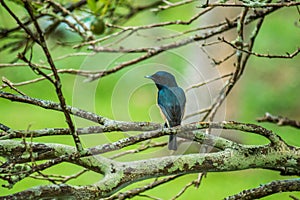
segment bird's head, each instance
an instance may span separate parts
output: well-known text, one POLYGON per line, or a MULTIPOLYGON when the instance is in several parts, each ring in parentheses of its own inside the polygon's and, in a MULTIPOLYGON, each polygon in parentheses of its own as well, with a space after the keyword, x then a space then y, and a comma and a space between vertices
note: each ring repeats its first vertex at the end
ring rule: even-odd
POLYGON ((165 71, 159 71, 152 75, 146 76, 144 77, 147 78, 148 78, 154 81, 154 82, 157 86, 158 87, 164 86, 171 87, 176 87, 178 86, 176 82, 175 77, 171 74, 165 71))

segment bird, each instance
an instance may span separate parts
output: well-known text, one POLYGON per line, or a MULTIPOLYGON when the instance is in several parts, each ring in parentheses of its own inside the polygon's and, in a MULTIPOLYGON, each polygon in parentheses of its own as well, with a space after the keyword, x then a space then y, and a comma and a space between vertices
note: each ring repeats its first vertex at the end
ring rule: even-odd
MULTIPOLYGON (((186 97, 183 89, 177 85, 176 79, 171 73, 164 71, 159 71, 151 75, 150 75, 144 77, 150 79, 155 83, 158 90, 157 102, 161 112, 162 116, 165 121, 165 128, 174 127, 180 125, 184 114, 186 101, 186 97)), ((177 142, 176 135, 171 134, 169 137, 168 149, 176 151, 177 149, 177 142)))

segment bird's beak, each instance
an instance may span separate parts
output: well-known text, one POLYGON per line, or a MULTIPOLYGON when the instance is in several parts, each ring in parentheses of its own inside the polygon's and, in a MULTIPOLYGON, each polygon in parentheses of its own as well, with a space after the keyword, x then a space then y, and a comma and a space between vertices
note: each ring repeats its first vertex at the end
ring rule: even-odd
POLYGON ((146 75, 148 76, 144 76, 144 78, 152 79, 152 76, 150 75, 146 75))

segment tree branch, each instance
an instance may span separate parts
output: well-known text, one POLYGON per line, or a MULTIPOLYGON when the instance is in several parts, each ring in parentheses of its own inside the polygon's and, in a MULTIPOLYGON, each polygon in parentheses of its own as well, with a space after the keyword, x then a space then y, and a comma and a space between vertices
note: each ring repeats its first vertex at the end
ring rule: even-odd
MULTIPOLYGON (((234 162, 238 160, 250 159, 248 164, 244 162, 246 168, 250 166, 253 167, 263 161, 269 163, 276 163, 275 165, 269 164, 263 167, 265 163, 257 166, 263 168, 284 171, 289 167, 293 169, 292 173, 298 173, 298 168, 294 166, 298 149, 290 147, 279 137, 273 133, 259 126, 234 122, 223 122, 219 123, 202 123, 190 124, 185 126, 146 132, 141 134, 122 139, 116 142, 100 145, 90 148, 84 150, 84 154, 79 154, 74 148, 63 145, 53 144, 43 144, 30 142, 30 156, 28 156, 28 146, 21 141, 0 140, 0 155, 10 159, 2 167, 8 166, 12 163, 21 163, 49 159, 54 159, 42 164, 24 167, 19 173, 1 177, 12 185, 35 172, 40 171, 63 162, 72 162, 92 170, 101 170, 97 172, 104 173, 108 176, 113 170, 116 181, 120 179, 119 175, 129 170, 135 174, 140 174, 136 179, 130 178, 127 180, 123 177, 124 182, 120 182, 113 186, 118 188, 125 184, 131 183, 142 179, 167 175, 180 174, 187 168, 180 165, 183 163, 188 166, 192 164, 197 160, 197 164, 196 171, 193 166, 190 172, 187 169, 186 173, 191 173, 219 170, 224 171, 223 168, 214 168, 214 165, 219 165, 221 161, 231 163, 224 169, 231 170, 240 170, 244 168, 231 168, 234 162), (217 153, 205 154, 192 154, 158 158, 147 160, 122 163, 110 160, 103 157, 96 157, 103 163, 95 169, 94 164, 90 167, 90 159, 86 162, 84 157, 102 154, 106 152, 114 151, 146 140, 155 138, 171 134, 176 134, 180 137, 198 142, 215 147, 223 151, 217 153), (237 130, 259 134, 268 138, 273 143, 263 146, 256 147, 241 145, 223 138, 197 131, 199 129, 207 129, 208 127, 212 128, 237 130), (202 168, 204 164, 199 163, 200 160, 205 161, 206 159, 211 160, 209 169, 202 168), (148 165, 153 167, 149 171, 144 168, 148 165), (286 162, 286 164, 277 165, 280 162, 286 162), (165 169, 169 169, 167 173, 163 173, 165 169), (175 166, 175 171, 169 171, 175 166), (277 156, 270 156, 275 153, 277 156), (274 162, 272 159, 279 159, 274 162), (265 155, 261 157, 261 152, 265 155), (144 165, 143 169, 139 168, 144 165), (267 159, 263 158, 270 157, 267 159)), ((104 178, 103 182, 108 181, 104 178)))
POLYGON ((243 3, 213 3, 203 4, 202 6, 198 6, 202 8, 211 7, 227 7, 234 8, 232 7, 251 8, 259 8, 276 7, 281 7, 279 8, 286 7, 296 6, 300 5, 300 2, 292 2, 294 1, 289 2, 273 3, 260 2, 258 1, 244 0, 243 3))
MULTIPOLYGON (((203 154, 195 154, 172 156, 127 162, 117 162, 111 163, 109 170, 106 170, 106 176, 98 183, 98 187, 96 191, 93 191, 100 197, 105 197, 129 184, 147 178, 163 176, 175 174, 187 173, 231 171, 240 170, 250 168, 257 168, 270 169, 280 171, 284 170, 288 168, 293 168, 299 172, 300 171, 298 160, 300 159, 299 154, 300 150, 295 148, 291 149, 275 149, 268 145, 257 147, 252 146, 248 147, 244 146, 240 149, 229 149, 220 152, 203 154), (239 161, 243 159, 243 163, 239 161)), ((49 186, 38 187, 41 191, 46 190, 49 186)), ((38 194, 40 198, 49 196, 49 194, 41 195, 42 192, 38 194)), ((72 195, 72 192, 65 191, 63 195, 72 195)), ((22 193, 15 193, 16 197, 22 193)))
MULTIPOLYGON (((158 128, 162 126, 161 125, 153 123, 147 122, 135 123, 125 122, 113 120, 110 119, 102 116, 100 116, 94 113, 90 112, 77 108, 69 106, 66 106, 67 111, 71 114, 78 117, 103 125, 106 125, 102 128, 107 131, 128 130, 145 131, 149 130, 153 130, 158 128), (113 125, 118 123, 118 126, 113 125)), ((26 96, 17 95, 0 91, 0 97, 3 98, 13 101, 15 101, 29 104, 41 107, 47 109, 54 110, 62 112, 62 108, 61 108, 60 104, 53 102, 54 101, 43 100, 26 96)))
POLYGON ((300 121, 290 119, 286 117, 278 116, 271 115, 270 113, 264 113, 266 114, 262 117, 261 118, 257 118, 257 122, 266 122, 275 123, 280 126, 289 126, 300 129, 300 121))
POLYGON ((262 185, 256 188, 251 189, 242 191, 242 192, 235 195, 230 196, 224 199, 229 200, 244 200, 257 199, 271 195, 277 193, 285 192, 300 191, 300 180, 298 179, 293 179, 291 180, 284 180, 274 181, 270 183, 262 185))

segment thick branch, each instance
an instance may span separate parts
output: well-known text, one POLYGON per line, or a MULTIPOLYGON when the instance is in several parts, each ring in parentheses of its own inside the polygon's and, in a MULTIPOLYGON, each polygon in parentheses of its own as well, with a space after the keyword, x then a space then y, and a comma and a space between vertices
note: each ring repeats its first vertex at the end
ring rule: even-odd
MULTIPOLYGON (((293 168, 299 172, 300 168, 299 169, 300 149, 290 149, 292 150, 284 149, 276 150, 267 144, 266 146, 254 147, 244 147, 238 150, 227 150, 215 153, 203 154, 196 154, 173 156, 128 162, 117 162, 111 165, 111 170, 105 171, 109 173, 97 184, 98 186, 96 191, 93 191, 100 197, 105 197, 131 183, 141 180, 149 178, 183 173, 212 172, 230 171, 241 170, 251 168, 259 168, 277 170, 283 170, 286 168, 293 168)), ((64 195, 73 195, 73 193, 65 190, 64 195)), ((44 197, 48 197, 48 193, 43 196, 38 196, 39 198, 44 197)), ((47 186, 43 186, 39 188, 43 191, 43 187, 47 186)), ((18 195, 21 193, 17 193, 14 195, 18 195)))
POLYGON ((298 179, 294 179, 290 180, 284 180, 274 181, 270 183, 262 185, 256 188, 251 189, 242 191, 242 192, 232 196, 227 197, 226 200, 245 200, 258 199, 267 196, 277 193, 285 192, 300 191, 300 180, 298 179))
POLYGON ((73 186, 64 184, 61 184, 57 185, 47 185, 35 187, 25 190, 21 192, 10 195, 1 198, 8 199, 20 199, 18 200, 39 199, 45 197, 47 197, 57 199, 57 197, 61 197, 63 199, 73 199, 75 196, 75 199, 80 199, 85 200, 96 199, 100 197, 100 195, 97 186, 73 186))
MULTIPOLYGON (((181 137, 215 147, 221 150, 217 155, 209 154, 204 156, 215 156, 215 159, 227 160, 221 155, 226 154, 231 151, 230 156, 235 157, 234 153, 249 158, 253 153, 253 158, 248 161, 253 163, 247 167, 253 167, 257 161, 252 159, 259 159, 264 158, 259 154, 264 153, 267 158, 271 154, 270 159, 279 159, 279 161, 268 161, 276 164, 271 166, 266 165, 265 168, 284 171, 289 171, 285 168, 292 168, 291 173, 298 173, 299 169, 294 166, 289 166, 290 162, 298 162, 293 156, 298 156, 298 149, 292 148, 285 144, 279 137, 274 137, 275 134, 261 127, 249 124, 243 124, 235 122, 223 122, 221 123, 200 123, 192 124, 181 127, 170 128, 142 133, 138 135, 122 139, 116 142, 96 146, 88 149, 84 149, 85 154, 78 154, 74 148, 62 145, 52 144, 29 143, 29 147, 23 142, 7 140, 0 141, 2 143, 0 151, 1 155, 9 159, 7 163, 3 167, 12 163, 20 163, 49 159, 54 159, 42 164, 26 167, 24 171, 3 178, 9 180, 10 184, 14 184, 33 173, 45 169, 62 162, 72 162, 90 169, 95 167, 94 163, 84 161, 84 157, 95 155, 117 150, 146 140, 172 134, 176 134, 181 137), (220 137, 193 130, 209 128, 207 127, 221 129, 230 129, 256 133, 266 137, 272 142, 269 145, 253 147, 244 146, 220 137), (286 161, 288 165, 276 165, 280 161, 280 156, 284 156, 287 154, 294 154, 284 159, 293 159, 286 161)), ((99 167, 100 173, 105 173, 107 177, 112 171, 116 172, 115 181, 120 179, 119 175, 124 173, 127 169, 123 169, 125 164, 99 157, 102 163, 99 167), (121 168, 117 171, 118 166, 121 168)), ((151 170, 148 175, 137 177, 136 180, 131 179, 113 186, 113 188, 118 188, 129 182, 136 181, 150 177, 184 173, 182 171, 164 174, 162 170, 158 174, 151 170)), ((176 156, 172 157, 166 157, 160 161, 160 158, 149 160, 145 160, 138 164, 140 166, 151 166, 155 163, 157 163, 171 159, 181 159, 181 156, 176 156)), ((143 170, 137 168, 138 171, 133 174, 142 173, 143 170)), ((176 167, 182 169, 181 166, 172 161, 176 167)), ((199 172, 207 171, 200 167, 199 172)), ((163 169, 170 169, 166 166, 163 166, 163 169)), ((193 170, 187 173, 197 172, 193 170)), ((129 166, 132 162, 127 163, 129 169, 129 166)), ((243 160, 247 158, 237 158, 243 160)), ((190 157, 195 155, 186 155, 190 157)), ((166 163, 160 163, 163 165, 166 163)), ((235 168, 230 170, 236 170, 235 168)))

